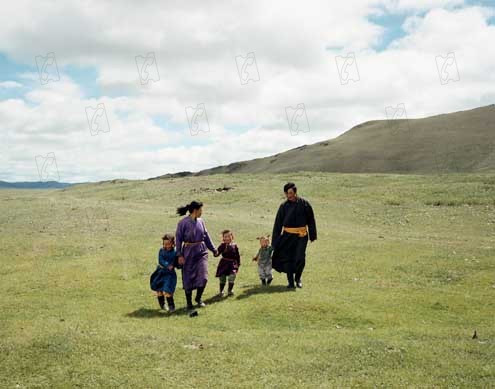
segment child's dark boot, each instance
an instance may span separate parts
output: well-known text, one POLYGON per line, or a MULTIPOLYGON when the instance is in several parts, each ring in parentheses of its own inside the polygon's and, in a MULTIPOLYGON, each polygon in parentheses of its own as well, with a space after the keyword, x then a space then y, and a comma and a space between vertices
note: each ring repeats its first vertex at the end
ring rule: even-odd
POLYGON ((228 295, 230 296, 234 295, 233 289, 234 285, 234 283, 230 282, 229 281, 228 290, 228 295))
POLYGON ((157 296, 157 298, 159 305, 161 309, 164 309, 164 301, 165 299, 163 295, 159 295, 161 296, 157 296))
POLYGON ((175 305, 173 296, 169 296, 171 297, 167 297, 166 299, 169 311, 171 313, 175 311, 175 305))

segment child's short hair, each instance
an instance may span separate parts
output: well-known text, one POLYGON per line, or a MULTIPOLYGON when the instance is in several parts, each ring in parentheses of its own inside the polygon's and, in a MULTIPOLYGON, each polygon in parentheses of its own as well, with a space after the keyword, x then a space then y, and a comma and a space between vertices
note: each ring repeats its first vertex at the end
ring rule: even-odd
POLYGON ((163 241, 167 240, 171 242, 174 247, 175 245, 175 237, 174 235, 170 233, 167 233, 162 236, 162 241, 163 241))
POLYGON ((232 239, 234 239, 234 236, 232 230, 226 229, 224 230, 223 230, 221 234, 222 236, 222 237, 227 234, 231 234, 232 235, 232 239))
POLYGON ((261 241, 261 240, 265 239, 269 240, 270 236, 270 234, 266 234, 262 235, 256 238, 256 239, 261 241))

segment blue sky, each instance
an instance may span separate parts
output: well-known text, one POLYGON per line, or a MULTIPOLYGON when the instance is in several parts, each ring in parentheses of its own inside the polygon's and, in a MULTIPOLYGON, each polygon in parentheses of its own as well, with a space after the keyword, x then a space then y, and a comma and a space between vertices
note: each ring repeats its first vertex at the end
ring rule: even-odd
POLYGON ((200 169, 274 154, 292 148, 335 137, 362 121, 386 118, 387 112, 404 103, 410 118, 472 108, 492 103, 495 95, 492 71, 495 57, 485 49, 494 45, 494 1, 422 0, 378 1, 352 0, 340 5, 315 1, 302 6, 292 1, 267 3, 253 2, 235 7, 225 2, 214 4, 194 3, 194 14, 188 4, 174 4, 165 9, 155 2, 121 8, 91 0, 88 14, 76 0, 48 7, 35 2, 12 4, 5 8, 0 32, 0 127, 2 133, 0 181, 46 180, 49 174, 41 172, 36 160, 45 162, 41 169, 57 169, 55 176, 66 182, 89 181, 116 178, 147 178, 169 172, 200 169), (45 82, 40 76, 35 58, 53 52, 58 77, 45 82), (303 106, 306 131, 295 131, 288 119, 290 113, 303 106), (447 83, 439 79, 439 67, 449 57, 456 60, 446 74, 447 83), (46 156, 54 154, 56 163, 46 156))
POLYGON ((385 51, 390 44, 391 43, 407 35, 403 28, 403 25, 407 17, 409 17, 411 13, 392 13, 384 11, 383 15, 372 15, 368 18, 371 22, 383 27, 384 30, 382 35, 380 38, 380 43, 373 47, 378 51, 385 51))

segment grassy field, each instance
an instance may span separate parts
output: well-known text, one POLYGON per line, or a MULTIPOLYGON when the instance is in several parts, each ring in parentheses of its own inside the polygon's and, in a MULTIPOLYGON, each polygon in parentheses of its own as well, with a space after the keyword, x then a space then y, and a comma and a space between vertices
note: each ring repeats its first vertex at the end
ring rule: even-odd
POLYGON ((313 173, 270 175, 222 175, 145 181, 117 181, 49 191, 0 190, 0 277, 2 293, 0 297, 0 387, 16 388, 55 387, 235 387, 239 388, 270 387, 495 387, 495 174, 457 174, 421 176, 313 173), (243 259, 233 298, 214 299, 218 286, 214 273, 218 259, 209 254, 210 281, 204 294, 208 306, 199 310, 199 317, 191 318, 184 312, 185 299, 179 283, 175 300, 179 309, 173 316, 160 310, 149 288, 149 277, 155 266, 163 232, 174 232, 178 219, 174 208, 196 198, 204 202, 203 215, 216 246, 222 229, 233 228, 243 259), (261 288, 252 259, 259 246, 256 236, 271 231, 276 210, 283 198, 282 186, 289 180, 297 183, 300 195, 310 200, 315 210, 319 240, 308 245, 304 287, 294 292, 286 291, 285 275, 276 273, 274 282, 270 288, 261 288), (215 191, 224 185, 234 187, 228 191, 215 191), (475 329, 479 337, 471 339, 475 329))

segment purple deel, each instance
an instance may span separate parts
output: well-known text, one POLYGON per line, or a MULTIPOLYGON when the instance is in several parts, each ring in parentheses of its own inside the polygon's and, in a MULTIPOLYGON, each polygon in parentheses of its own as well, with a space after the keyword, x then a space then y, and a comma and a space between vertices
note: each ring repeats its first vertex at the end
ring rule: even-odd
POLYGON ((215 247, 208 233, 203 218, 194 219, 188 215, 178 222, 175 236, 176 242, 176 250, 178 256, 183 255, 185 260, 182 270, 182 274, 183 288, 187 291, 206 286, 208 278, 208 249, 214 253, 215 247), (202 240, 202 242, 187 246, 182 245, 185 242, 197 242, 202 240))

